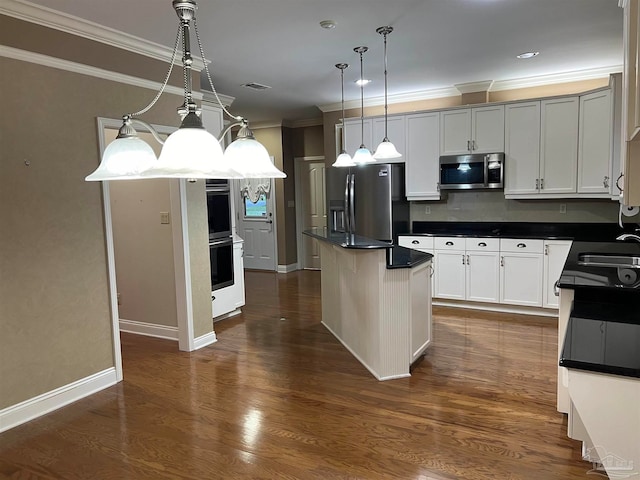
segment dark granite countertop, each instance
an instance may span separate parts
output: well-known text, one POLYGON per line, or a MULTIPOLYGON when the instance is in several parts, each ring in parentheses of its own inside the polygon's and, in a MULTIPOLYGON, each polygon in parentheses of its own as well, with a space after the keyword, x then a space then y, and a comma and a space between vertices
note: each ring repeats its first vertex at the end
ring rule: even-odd
POLYGON ((331 231, 325 228, 321 229, 309 230, 302 232, 306 235, 347 249, 387 249, 387 268, 391 269, 396 268, 411 268, 431 260, 433 255, 394 245, 390 243, 372 239, 363 236, 331 231))
POLYGON ((583 254, 612 255, 640 255, 640 242, 616 241, 613 242, 573 242, 571 249, 558 283, 559 288, 597 290, 627 292, 633 295, 638 303, 638 312, 640 312, 640 268, 629 268, 605 266, 587 265, 580 259, 583 254))
POLYGON ((412 224, 412 234, 416 235, 425 234, 436 236, 466 236, 547 239, 561 239, 581 241, 614 241, 623 231, 616 223, 553 223, 531 222, 438 222, 415 221, 412 224))
POLYGON ((576 301, 568 323, 565 339, 559 363, 561 366, 590 371, 640 378, 640 320, 637 305, 583 301, 576 301))

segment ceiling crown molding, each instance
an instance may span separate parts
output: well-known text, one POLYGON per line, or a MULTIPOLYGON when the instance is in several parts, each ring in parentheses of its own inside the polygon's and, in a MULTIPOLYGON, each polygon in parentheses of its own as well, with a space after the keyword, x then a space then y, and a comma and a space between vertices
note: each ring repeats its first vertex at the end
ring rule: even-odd
MULTIPOLYGON (((173 53, 172 49, 150 41, 92 22, 23 0, 1 0, 0 5, 0 14, 5 15, 84 38, 143 55, 158 60, 169 62, 173 53)), ((193 56, 193 70, 200 71, 204 69, 204 62, 202 58, 193 56)), ((176 59, 181 61, 182 55, 180 51, 176 59)))
MULTIPOLYGON (((612 66, 575 71, 506 80, 493 81, 488 91, 497 91, 508 90, 589 80, 608 77, 610 74, 622 72, 623 65, 616 65, 612 66)), ((448 97, 457 96, 463 93, 471 93, 477 91, 486 91, 486 89, 475 90, 484 86, 488 81, 482 82, 473 82, 458 84, 454 87, 443 88, 420 91, 410 93, 390 95, 388 99, 388 104, 404 103, 448 97)), ((384 106, 384 96, 365 99, 364 107, 384 106)), ((317 106, 323 113, 341 110, 341 102, 317 106)), ((345 101, 345 109, 353 109, 360 108, 360 100, 345 101)))
POLYGON ((487 81, 472 82, 456 84, 454 86, 460 94, 464 94, 481 92, 485 92, 490 90, 494 80, 485 80, 487 81))

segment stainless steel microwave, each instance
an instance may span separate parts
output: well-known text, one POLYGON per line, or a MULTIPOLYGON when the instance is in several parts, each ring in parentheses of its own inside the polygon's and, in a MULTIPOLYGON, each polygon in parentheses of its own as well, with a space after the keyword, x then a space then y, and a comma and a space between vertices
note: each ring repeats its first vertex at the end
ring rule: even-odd
POLYGON ((504 185, 504 153, 492 153, 488 154, 476 154, 440 156, 440 170, 439 189, 444 190, 487 189, 501 189, 504 185))

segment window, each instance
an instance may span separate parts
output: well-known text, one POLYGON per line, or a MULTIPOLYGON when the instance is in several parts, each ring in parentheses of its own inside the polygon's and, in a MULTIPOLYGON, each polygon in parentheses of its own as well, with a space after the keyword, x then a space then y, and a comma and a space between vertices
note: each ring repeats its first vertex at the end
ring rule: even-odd
POLYGON ((267 216, 267 200, 265 194, 260 194, 258 201, 254 203, 248 198, 244 196, 244 214, 245 218, 262 218, 267 216))

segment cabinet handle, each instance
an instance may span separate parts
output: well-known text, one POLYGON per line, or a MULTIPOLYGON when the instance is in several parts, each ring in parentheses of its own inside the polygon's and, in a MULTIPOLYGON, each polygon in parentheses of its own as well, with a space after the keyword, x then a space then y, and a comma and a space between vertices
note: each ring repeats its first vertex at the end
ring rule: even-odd
POLYGON ((502 267, 504 267, 504 256, 501 256, 500 265, 502 267))
POLYGON ((440 189, 440 182, 437 182, 437 190, 439 193, 440 189))
POLYGON ((211 295, 212 302, 214 300, 215 300, 216 297, 213 295, 211 295))
POLYGON ((476 150, 477 148, 476 141, 474 140, 472 140, 472 150, 476 150))
POLYGON ((519 248, 526 248, 526 244, 524 243, 518 243, 517 246, 519 248))
POLYGON ((452 246, 455 244, 451 241, 447 241, 446 244, 448 246, 452 246))
POLYGON ((480 242, 479 244, 478 242, 478 246, 482 247, 486 247, 488 245, 484 242, 480 242))
POLYGON ((420 243, 418 242, 420 241, 415 240, 414 239, 411 243, 415 245, 420 243))
POLYGON ((544 250, 544 255, 548 256, 549 254, 549 246, 547 245, 545 245, 544 250))
POLYGON ((616 186, 621 193, 623 192, 623 188, 620 185, 620 180, 624 177, 624 173, 620 173, 616 181, 616 186))
POLYGON ((539 190, 539 179, 536 179, 535 189, 538 190, 539 190))
POLYGON ((467 150, 470 151, 471 151, 471 147, 470 142, 471 144, 470 140, 467 140, 467 150))
POLYGON ((465 265, 465 255, 462 255, 462 264, 465 265))
POLYGON ((605 176, 603 182, 604 189, 605 188, 609 188, 609 176, 605 176))
POLYGON ((432 263, 429 267, 430 271, 430 278, 432 278, 434 274, 434 270, 433 265, 432 263))
POLYGON ((544 189, 544 179, 540 179, 540 188, 541 190, 544 189))
POLYGON ((466 257, 466 264, 469 265, 470 265, 470 257, 468 254, 466 257))
POLYGON ((553 291, 554 289, 554 295, 558 297, 560 294, 560 290, 558 286, 559 280, 558 278, 554 284, 553 291))

